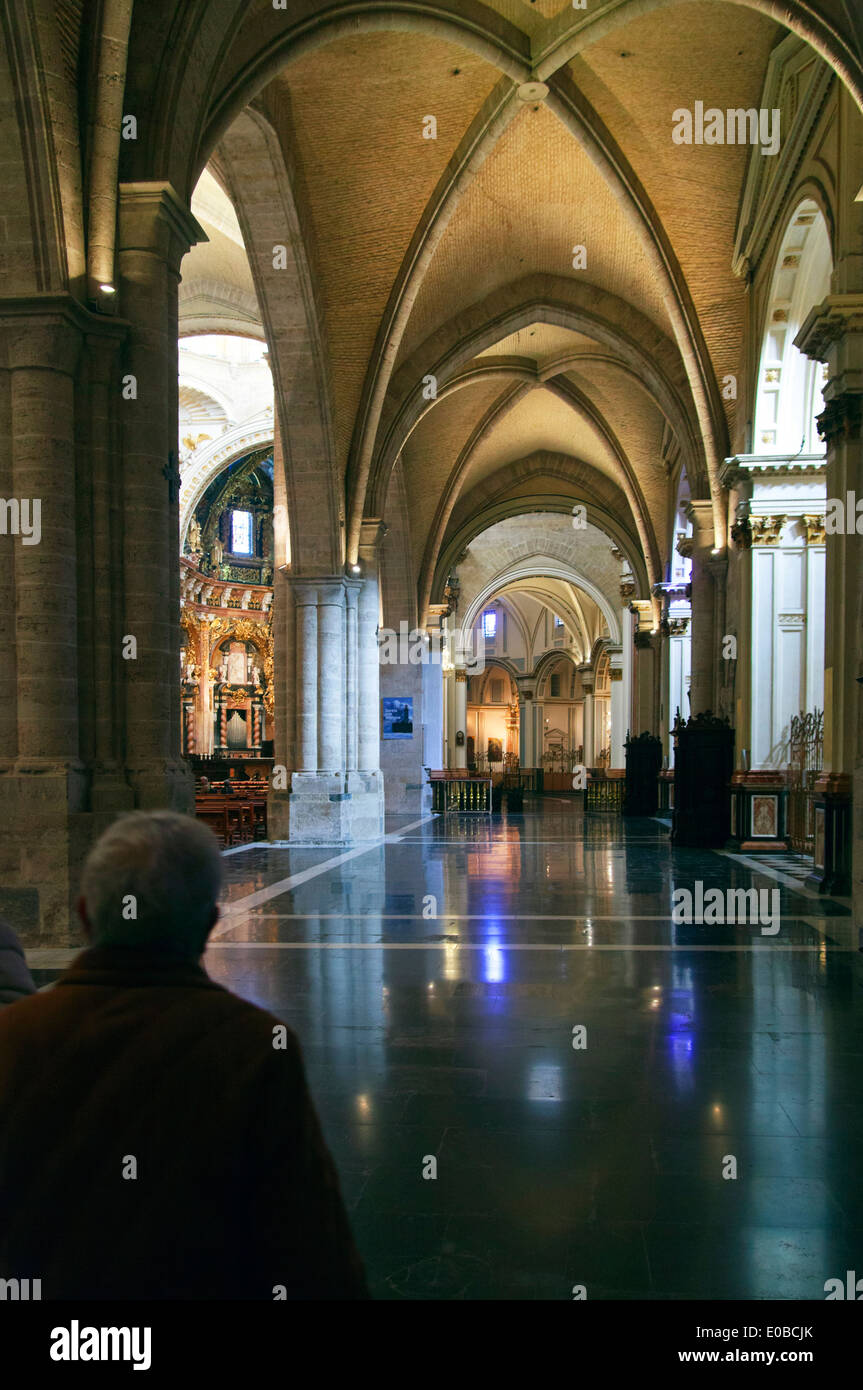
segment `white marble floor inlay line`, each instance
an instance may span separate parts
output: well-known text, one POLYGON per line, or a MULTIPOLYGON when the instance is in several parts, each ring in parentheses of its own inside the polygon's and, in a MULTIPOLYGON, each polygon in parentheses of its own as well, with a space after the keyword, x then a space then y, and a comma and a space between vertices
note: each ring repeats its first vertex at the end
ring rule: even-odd
POLYGON ((433 815, 427 815, 376 840, 364 843, 278 881, 264 888, 222 906, 221 918, 210 939, 215 940, 237 925, 237 919, 245 915, 253 908, 285 893, 317 876, 385 845, 398 843, 402 835, 433 819, 433 815))

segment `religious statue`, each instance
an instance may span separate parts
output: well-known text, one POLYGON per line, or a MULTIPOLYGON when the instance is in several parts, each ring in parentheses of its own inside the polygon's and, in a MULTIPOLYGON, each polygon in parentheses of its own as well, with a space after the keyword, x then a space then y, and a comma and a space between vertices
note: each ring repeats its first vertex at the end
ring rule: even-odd
POLYGON ((218 665, 218 678, 221 683, 227 683, 228 677, 228 665, 227 660, 224 656, 218 665))
POLYGON ((231 642, 226 657, 227 678, 231 684, 240 687, 246 684, 248 674, 247 657, 244 645, 238 642, 231 642))
POLYGON ((212 543, 211 558, 213 563, 217 570, 222 564, 224 553, 224 547, 219 537, 217 535, 212 543))
POLYGON ((259 667, 252 660, 250 664, 250 683, 256 687, 261 684, 261 675, 259 667))
POLYGON ((190 522, 188 530, 188 544, 190 552, 200 555, 202 541, 200 524, 194 516, 190 522))

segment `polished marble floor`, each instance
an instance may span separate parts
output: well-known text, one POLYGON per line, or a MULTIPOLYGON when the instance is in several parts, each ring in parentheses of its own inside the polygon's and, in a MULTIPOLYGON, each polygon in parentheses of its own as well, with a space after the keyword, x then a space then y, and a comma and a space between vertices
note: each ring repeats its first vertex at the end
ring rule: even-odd
POLYGON ((571 1299, 578 1284, 590 1299, 824 1299, 824 1281, 863 1268, 863 999, 848 901, 820 898, 782 870, 721 853, 673 850, 659 821, 585 818, 573 799, 548 797, 507 818, 402 819, 379 845, 351 850, 253 847, 225 856, 229 879, 224 915, 205 958, 213 977, 287 1021, 301 1039, 313 1092, 377 1299, 571 1299), (763 888, 779 892, 781 931, 768 937, 757 926, 680 926, 672 924, 672 890, 698 881, 706 888, 763 888))
POLYGON ((824 1299, 824 1281, 863 1266, 863 1202, 859 1179, 863 1149, 863 996, 852 953, 850 907, 765 875, 725 854, 672 850, 659 822, 584 817, 573 800, 547 798, 517 817, 432 819, 392 825, 384 844, 359 850, 259 848, 228 856, 228 909, 205 961, 212 976, 288 1021, 302 1040, 310 1081, 376 1298, 570 1298, 577 1284, 593 1299, 738 1298, 824 1299), (773 937, 754 926, 674 926, 671 891, 699 879, 708 887, 764 887, 780 892, 781 930, 773 937), (737 1179, 724 1178, 730 1155, 737 1161, 737 1179), (586 1047, 572 1046, 578 1027, 586 1029, 586 1047))

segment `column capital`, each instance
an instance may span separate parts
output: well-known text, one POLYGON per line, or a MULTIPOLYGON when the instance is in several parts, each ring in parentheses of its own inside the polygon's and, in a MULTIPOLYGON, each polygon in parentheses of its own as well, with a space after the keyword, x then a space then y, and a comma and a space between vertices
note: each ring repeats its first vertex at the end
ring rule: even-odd
POLYGON ((389 528, 381 518, 364 517, 360 526, 360 535, 358 551, 360 558, 367 562, 376 562, 379 548, 389 528))
POLYGON ((315 580, 292 578, 290 584, 292 595, 297 606, 317 606, 318 600, 318 584, 315 580))
POLYGON ((62 312, 38 311, 4 313, 4 305, 0 300, 0 363, 11 371, 40 369, 72 376, 75 372, 82 347, 82 332, 71 316, 62 312))
POLYGON ((320 606, 331 606, 344 607, 346 598, 345 583, 343 579, 317 581, 318 602, 320 606))
POLYGON ((144 182, 140 183, 120 183, 119 188, 119 221, 118 252, 142 251, 157 255, 178 275, 181 261, 193 245, 210 240, 206 233, 169 182, 144 182))
POLYGON ((848 334, 863 335, 863 294, 859 293, 830 295, 810 310, 794 341, 795 346, 808 357, 827 362, 831 348, 848 334))
MULTIPOLYGON (((695 549, 712 548, 714 544, 714 530, 713 501, 709 498, 704 499, 689 499, 685 504, 685 512, 693 527, 693 535, 692 540, 695 549)), ((683 552, 678 545, 679 554, 683 552)))

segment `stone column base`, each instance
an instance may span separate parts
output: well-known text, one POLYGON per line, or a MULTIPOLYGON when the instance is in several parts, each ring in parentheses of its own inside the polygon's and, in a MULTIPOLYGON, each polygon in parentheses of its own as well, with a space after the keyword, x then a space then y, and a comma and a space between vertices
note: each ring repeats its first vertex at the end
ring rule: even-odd
POLYGON ((194 814, 194 787, 191 773, 185 763, 161 763, 138 769, 124 769, 117 765, 91 766, 42 760, 0 764, 0 824, 4 825, 0 850, 0 914, 7 919, 27 946, 82 945, 75 908, 83 863, 93 843, 120 814, 135 809, 169 809, 194 814))
POLYGON ((81 864, 93 837, 93 816, 85 812, 86 776, 81 764, 45 763, 12 764, 0 770, 0 822, 4 826, 0 851, 0 912, 27 946, 81 944, 81 939, 74 922, 73 904, 77 896, 81 864))
POLYGON ((339 774, 296 772, 292 774, 290 791, 272 792, 268 806, 268 834, 271 841, 313 845, 348 845, 380 838, 384 832, 384 796, 383 777, 380 771, 362 772, 349 772, 346 778, 339 774))

